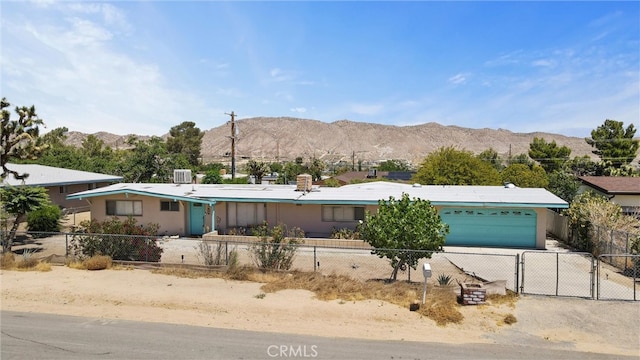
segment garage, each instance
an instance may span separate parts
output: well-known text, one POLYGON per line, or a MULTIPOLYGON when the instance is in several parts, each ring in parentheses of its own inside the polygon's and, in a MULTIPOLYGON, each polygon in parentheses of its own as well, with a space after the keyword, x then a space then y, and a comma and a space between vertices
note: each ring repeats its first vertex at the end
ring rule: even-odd
POLYGON ((443 222, 449 225, 450 231, 446 239, 445 246, 483 246, 517 248, 536 248, 536 212, 531 209, 504 209, 490 208, 484 209, 444 208, 439 212, 443 222))

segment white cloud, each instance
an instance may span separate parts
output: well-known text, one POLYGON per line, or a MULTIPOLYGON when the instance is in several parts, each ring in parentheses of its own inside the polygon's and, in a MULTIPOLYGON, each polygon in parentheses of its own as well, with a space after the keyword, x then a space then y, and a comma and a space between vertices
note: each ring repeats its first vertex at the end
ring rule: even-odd
POLYGON ((299 113, 303 113, 307 112, 307 109, 304 107, 297 107, 295 108, 291 108, 290 111, 292 112, 299 113))
POLYGON ((468 74, 459 73, 453 76, 448 79, 449 83, 456 85, 462 84, 466 82, 468 74))
POLYGON ((532 62, 532 66, 537 67, 554 67, 556 64, 554 60, 548 59, 537 59, 539 60, 535 60, 532 62))
MULTIPOLYGON (((180 84, 169 83, 158 64, 134 59, 116 45, 115 39, 118 35, 112 31, 115 26, 107 24, 117 22, 119 11, 111 6, 89 7, 75 7, 77 16, 60 21, 54 17, 28 23, 17 21, 3 21, 2 30, 13 35, 3 38, 1 63, 3 94, 14 104, 34 104, 49 129, 64 126, 71 130, 88 132, 105 131, 121 134, 132 133, 154 135, 162 135, 175 125, 187 120, 196 121, 215 118, 215 114, 224 114, 222 110, 212 110, 202 99, 180 88, 180 84), (104 25, 84 17, 83 12, 97 11, 106 16, 104 25)), ((50 6, 51 11, 60 9, 56 6, 50 6)))

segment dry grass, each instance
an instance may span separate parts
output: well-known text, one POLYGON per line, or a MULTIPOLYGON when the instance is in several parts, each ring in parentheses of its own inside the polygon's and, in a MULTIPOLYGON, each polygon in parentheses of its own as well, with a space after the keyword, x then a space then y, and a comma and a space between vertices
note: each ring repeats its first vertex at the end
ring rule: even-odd
POLYGON ((492 305, 506 305, 511 308, 515 308, 515 305, 518 299, 518 294, 510 290, 507 290, 505 295, 490 294, 486 296, 486 301, 492 305))
POLYGON ((46 262, 42 262, 35 257, 30 255, 20 256, 16 257, 14 253, 9 252, 3 254, 0 260, 0 268, 7 270, 31 271, 35 271, 44 272, 51 271, 51 265, 46 262))
POLYGON ((0 259, 0 269, 14 269, 15 267, 15 256, 13 253, 9 252, 7 253, 3 253, 1 258, 0 259))
POLYGON ((102 255, 97 255, 84 260, 83 263, 84 267, 88 270, 102 270, 107 269, 112 267, 112 261, 111 257, 102 255))
POLYGON ((517 320, 515 316, 511 314, 509 314, 504 317, 503 322, 504 324, 511 325, 517 322, 517 320))
MULTIPOLYGON (((249 281, 263 283, 261 290, 266 294, 288 289, 301 289, 313 292, 317 299, 324 300, 356 301, 373 299, 388 302, 409 309, 410 305, 421 299, 423 284, 400 281, 391 283, 381 280, 360 281, 347 276, 334 274, 326 275, 314 272, 263 272, 249 266, 242 266, 226 269, 222 268, 208 269, 196 269, 185 267, 164 267, 152 270, 154 273, 189 278, 218 278, 249 281)), ((455 287, 430 287, 424 302, 416 312, 435 321, 437 325, 442 326, 452 323, 461 323, 465 317, 461 312, 455 287)), ((489 305, 507 305, 513 307, 518 298, 516 293, 508 292, 506 296, 496 295, 489 295, 487 299, 489 305)), ((514 320, 505 318, 504 323, 514 320)))

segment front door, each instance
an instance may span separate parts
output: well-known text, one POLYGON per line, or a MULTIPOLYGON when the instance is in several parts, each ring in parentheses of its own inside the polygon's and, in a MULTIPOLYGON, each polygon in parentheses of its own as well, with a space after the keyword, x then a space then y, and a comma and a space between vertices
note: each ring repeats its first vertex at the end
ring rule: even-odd
POLYGON ((190 203, 189 219, 190 229, 190 235, 194 236, 198 236, 203 235, 204 231, 205 215, 205 206, 200 203, 190 203))

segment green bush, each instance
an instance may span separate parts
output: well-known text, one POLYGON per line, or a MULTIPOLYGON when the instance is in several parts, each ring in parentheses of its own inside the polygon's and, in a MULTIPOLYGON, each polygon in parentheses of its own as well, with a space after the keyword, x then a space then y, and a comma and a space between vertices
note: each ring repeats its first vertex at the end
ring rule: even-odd
POLYGON ((270 228, 267 222, 252 229, 253 235, 261 238, 260 241, 249 246, 249 250, 251 257, 258 268, 262 269, 277 270, 289 270, 292 266, 294 257, 297 250, 297 245, 303 241, 299 239, 304 237, 304 231, 296 227, 289 229, 286 225, 282 224, 270 228))
MULTIPOLYGON (((59 232, 61 228, 62 213, 59 207, 51 204, 42 207, 37 210, 30 212, 27 216, 28 230, 32 232, 59 232)), ((33 237, 39 237, 36 233, 33 237)))
POLYGON ((154 238, 159 228, 158 224, 137 225, 134 217, 129 217, 123 221, 115 217, 100 223, 94 219, 80 223, 80 231, 72 236, 70 244, 70 253, 81 259, 98 255, 110 256, 114 260, 159 262, 163 251, 156 243, 154 238))

